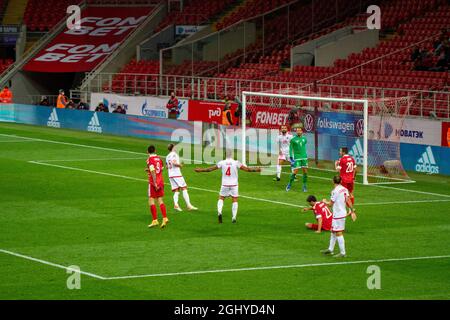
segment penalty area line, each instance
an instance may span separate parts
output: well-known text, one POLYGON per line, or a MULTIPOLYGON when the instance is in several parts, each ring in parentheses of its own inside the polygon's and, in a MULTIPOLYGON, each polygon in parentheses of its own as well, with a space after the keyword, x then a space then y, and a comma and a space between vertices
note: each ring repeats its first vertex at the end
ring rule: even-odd
MULTIPOLYGON (((137 181, 148 182, 148 179, 137 178, 128 176, 120 175, 104 172, 97 171, 78 168, 47 163, 35 161, 27 161, 30 163, 39 165, 59 168, 64 169, 77 171, 96 174, 125 179, 137 181)), ((305 206, 298 205, 294 204, 271 200, 242 195, 238 197, 252 200, 288 206, 299 208, 305 208, 305 206)), ((201 191, 218 194, 218 191, 190 186, 189 189, 201 191)), ((169 183, 165 183, 166 185, 170 185, 169 183)))
MULTIPOLYGON (((120 280, 144 278, 169 277, 173 276, 196 275, 209 274, 254 271, 260 271, 282 269, 296 269, 312 267, 320 267, 345 265, 368 264, 376 263, 395 262, 413 261, 439 259, 445 259, 450 258, 450 255, 442 255, 440 256, 410 257, 402 258, 377 259, 373 260, 346 261, 336 262, 315 263, 303 264, 257 267, 236 268, 224 269, 204 270, 154 274, 131 275, 125 276, 114 276, 110 277, 106 276, 102 276, 92 273, 80 270, 79 273, 99 280, 120 280)), ((7 250, 0 249, 0 253, 2 253, 42 264, 60 269, 72 271, 74 270, 70 267, 40 259, 7 250)))
MULTIPOLYGON (((44 260, 25 255, 11 251, 0 249, 0 252, 9 255, 13 256, 27 260, 37 262, 46 265, 61 269, 67 270, 74 271, 72 268, 44 260)), ((75 272, 79 272, 81 274, 94 278, 102 280, 104 280, 107 278, 88 272, 87 272, 80 270, 81 271, 76 270, 75 272)))
MULTIPOLYGON (((148 179, 139 178, 97 171, 68 166, 47 163, 36 161, 28 161, 28 163, 45 166, 59 168, 63 169, 95 174, 124 179, 135 181, 144 182, 148 182, 148 179)), ((435 200, 413 200, 385 202, 371 203, 358 203, 357 206, 372 206, 379 205, 402 204, 430 203, 435 202, 446 202, 450 201, 450 199, 442 200, 444 199, 435 200)), ((267 199, 258 198, 244 195, 238 196, 241 198, 269 203, 276 204, 298 208, 305 208, 305 206, 289 203, 267 199)), ((195 190, 211 193, 218 194, 218 191, 202 188, 189 186, 190 189, 195 190)), ((165 183, 166 185, 170 185, 169 183, 165 183)))
POLYGON ((335 266, 346 265, 367 264, 378 263, 411 261, 420 260, 443 259, 450 258, 450 255, 444 255, 442 256, 412 257, 404 258, 379 259, 373 260, 347 261, 339 262, 317 263, 304 264, 290 265, 278 266, 256 267, 226 269, 191 271, 184 272, 166 273, 155 274, 133 275, 128 276, 106 277, 105 280, 118 280, 129 279, 144 278, 167 277, 173 276, 194 275, 237 272, 252 271, 258 271, 282 269, 294 269, 312 267, 335 266))

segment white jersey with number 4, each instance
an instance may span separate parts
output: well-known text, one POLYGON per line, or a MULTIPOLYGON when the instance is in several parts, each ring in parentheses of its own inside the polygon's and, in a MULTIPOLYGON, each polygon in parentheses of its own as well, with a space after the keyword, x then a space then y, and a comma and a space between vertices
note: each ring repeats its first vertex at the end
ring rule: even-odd
POLYGON ((173 178, 182 177, 182 175, 180 167, 173 165, 176 164, 180 164, 180 160, 178 154, 175 152, 171 152, 167 155, 166 159, 166 163, 167 165, 169 178, 173 178))
POLYGON ((278 141, 280 149, 280 150, 283 154, 284 155, 289 155, 289 152, 290 142, 293 137, 290 133, 286 133, 286 135, 280 134, 278 137, 278 141))
POLYGON ((222 186, 229 187, 239 186, 238 185, 238 172, 242 166, 242 165, 239 161, 231 159, 225 159, 227 160, 220 161, 217 165, 218 168, 222 170, 222 186))
POLYGON ((331 194, 331 201, 333 201, 333 219, 340 219, 344 218, 347 214, 347 209, 346 200, 349 196, 349 192, 346 188, 341 185, 337 185, 331 194))

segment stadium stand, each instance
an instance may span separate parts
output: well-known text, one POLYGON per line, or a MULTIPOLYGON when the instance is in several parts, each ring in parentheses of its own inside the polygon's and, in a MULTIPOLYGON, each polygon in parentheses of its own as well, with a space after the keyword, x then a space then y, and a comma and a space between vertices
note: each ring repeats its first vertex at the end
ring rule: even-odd
POLYGON ((49 0, 45 1, 35 0, 28 0, 27 7, 26 7, 23 20, 27 26, 28 30, 33 31, 45 32, 51 29, 59 22, 63 19, 66 14, 67 7, 74 4, 72 0, 49 0))
POLYGON ((236 0, 211 0, 207 1, 197 0, 192 0, 188 1, 185 1, 184 7, 182 12, 176 11, 170 12, 168 16, 161 22, 155 32, 157 32, 172 24, 179 25, 199 25, 203 24, 207 22, 215 16, 226 10, 236 3, 236 0))
MULTIPOLYGON (((233 97, 241 90, 251 88, 262 90, 271 90, 276 82, 280 89, 291 84, 304 84, 309 90, 313 88, 323 94, 358 97, 371 96, 384 96, 396 96, 411 95, 415 89, 421 96, 420 109, 413 106, 410 111, 411 115, 429 116, 432 108, 438 117, 449 117, 448 110, 442 112, 435 105, 448 96, 436 94, 426 98, 423 92, 448 90, 448 73, 443 69, 436 69, 439 57, 436 51, 442 30, 450 27, 450 5, 443 0, 391 0, 380 3, 383 14, 383 32, 389 34, 374 48, 368 48, 359 53, 353 53, 345 59, 336 60, 333 67, 297 66, 288 71, 281 71, 283 64, 289 64, 290 52, 292 47, 329 33, 346 25, 361 25, 366 23, 367 15, 363 14, 349 18, 339 24, 323 25, 314 33, 300 34, 290 42, 278 40, 284 37, 286 30, 280 27, 285 16, 276 14, 266 21, 266 43, 273 43, 272 47, 261 50, 261 40, 247 47, 245 57, 242 49, 227 55, 218 63, 201 61, 193 63, 186 61, 180 65, 170 67, 164 70, 164 74, 170 76, 188 76, 215 77, 215 81, 199 85, 186 81, 181 85, 179 80, 167 78, 162 87, 173 87, 177 82, 177 94, 190 97, 194 91, 205 92, 209 98, 233 97), (429 59, 427 68, 421 68, 411 57, 414 46, 418 42, 421 49, 428 52, 429 59)), ((156 91, 157 79, 151 77, 144 86, 144 76, 139 76, 139 82, 127 74, 131 69, 125 67, 115 79, 123 84, 112 83, 103 87, 105 91, 128 93, 135 91, 150 93, 156 91)), ((228 25, 256 14, 261 11, 249 11, 245 9, 259 1, 246 1, 223 18, 215 25, 219 29, 224 28, 228 25), (240 19, 233 18, 237 12, 241 12, 240 19)), ((134 72, 148 75, 159 69, 159 61, 141 62, 132 61, 128 67, 136 67, 134 72), (145 66, 154 65, 153 69, 145 66)), ((303 5, 293 14, 297 17, 293 23, 294 30, 303 30, 311 18, 306 16, 310 13, 303 5)), ((284 1, 272 1, 260 10, 273 10, 273 6, 287 3, 284 1)), ((324 3, 319 1, 324 6, 315 9, 326 17, 330 9, 324 3)))

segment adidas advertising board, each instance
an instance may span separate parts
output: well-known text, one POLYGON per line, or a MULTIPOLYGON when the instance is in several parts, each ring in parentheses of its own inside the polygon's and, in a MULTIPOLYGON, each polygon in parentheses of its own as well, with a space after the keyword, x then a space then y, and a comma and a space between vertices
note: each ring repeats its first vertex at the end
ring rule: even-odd
POLYGON ((99 121, 97 113, 94 113, 88 125, 87 129, 89 132, 102 133, 102 128, 99 121))
POLYGON ((364 154, 363 150, 362 141, 361 139, 357 139, 355 142, 355 144, 349 150, 349 154, 354 158, 357 165, 359 166, 363 165, 364 158, 364 154))
POLYGON ((56 109, 57 108, 53 108, 51 113, 48 119, 47 124, 48 127, 59 128, 61 128, 61 126, 56 109))
POLYGON ((418 172, 433 174, 439 174, 439 167, 436 162, 433 152, 430 146, 428 146, 425 151, 418 160, 416 166, 415 170, 418 172))

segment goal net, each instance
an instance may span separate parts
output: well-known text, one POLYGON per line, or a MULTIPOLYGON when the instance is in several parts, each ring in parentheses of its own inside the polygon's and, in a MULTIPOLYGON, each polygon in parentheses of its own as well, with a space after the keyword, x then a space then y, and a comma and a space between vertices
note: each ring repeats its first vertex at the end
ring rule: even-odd
MULTIPOLYGON (((340 158, 339 151, 342 147, 348 148, 350 154, 355 158, 358 168, 357 182, 368 184, 382 184, 407 183, 411 181, 401 163, 400 133, 405 117, 408 113, 412 97, 373 99, 353 99, 337 97, 321 96, 303 93, 298 94, 286 93, 243 92, 241 124, 242 128, 241 144, 242 160, 249 165, 259 165, 263 162, 258 160, 263 156, 271 155, 271 163, 265 167, 267 173, 273 172, 278 160, 279 147, 278 142, 279 130, 282 125, 286 125, 294 136, 296 127, 301 127, 307 139, 308 163, 309 168, 316 174, 324 178, 331 177, 336 170, 334 162, 340 158), (259 139, 256 144, 248 139, 252 130, 269 137, 266 141, 259 139)), ((289 165, 287 161, 284 171, 290 173, 289 165)))

